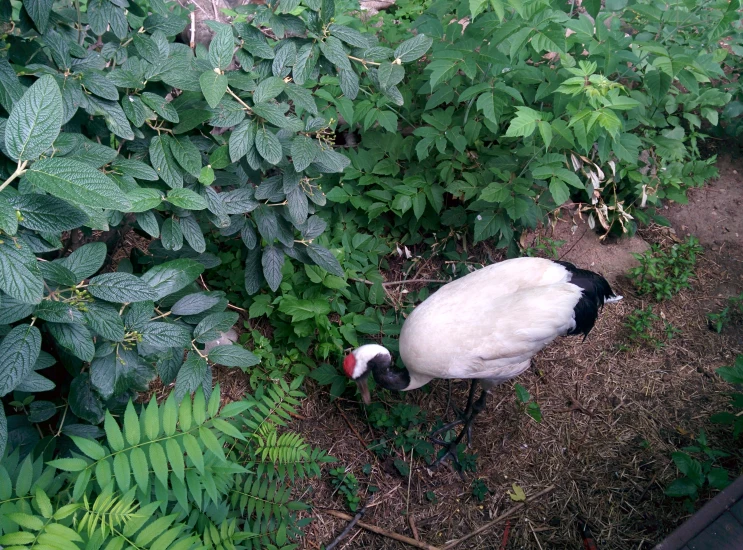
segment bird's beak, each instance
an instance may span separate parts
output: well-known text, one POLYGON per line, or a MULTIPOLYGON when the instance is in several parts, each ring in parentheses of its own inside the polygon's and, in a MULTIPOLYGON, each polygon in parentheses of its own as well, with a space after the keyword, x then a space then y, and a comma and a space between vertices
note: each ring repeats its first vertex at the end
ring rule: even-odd
POLYGON ((356 380, 357 385, 361 394, 364 404, 369 405, 371 404, 371 400, 368 386, 367 379, 363 377, 363 379, 356 380))

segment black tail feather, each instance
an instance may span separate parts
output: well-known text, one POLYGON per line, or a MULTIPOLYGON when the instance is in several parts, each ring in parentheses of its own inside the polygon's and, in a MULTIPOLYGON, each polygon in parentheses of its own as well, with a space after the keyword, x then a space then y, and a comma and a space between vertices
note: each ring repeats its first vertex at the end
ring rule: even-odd
POLYGON ((604 277, 591 271, 578 268, 570 262, 556 261, 571 273, 570 282, 583 289, 583 295, 574 308, 576 326, 567 335, 583 334, 585 339, 595 324, 599 311, 607 301, 611 301, 621 298, 615 295, 609 284, 604 277))

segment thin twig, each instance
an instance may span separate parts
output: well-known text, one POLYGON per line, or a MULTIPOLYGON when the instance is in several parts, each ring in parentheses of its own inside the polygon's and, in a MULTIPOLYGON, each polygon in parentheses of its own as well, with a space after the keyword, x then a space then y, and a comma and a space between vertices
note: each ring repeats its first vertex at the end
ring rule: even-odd
POLYGON ((360 519, 362 518, 366 511, 368 504, 371 500, 371 497, 364 506, 360 509, 342 532, 330 543, 326 546, 326 550, 331 550, 336 547, 338 543, 346 537, 360 519))
MULTIPOLYGON (((441 548, 420 541, 392 532, 386 530, 376 526, 358 521, 356 525, 366 530, 411 546, 425 550, 441 550, 441 548)), ((354 518, 344 513, 334 510, 324 510, 323 512, 332 516, 350 521, 354 518)))
POLYGON ((500 550, 506 550, 508 543, 510 532, 511 525, 510 520, 507 520, 502 539, 501 543, 500 550))
POLYGON ((412 532, 414 539, 419 541, 420 539, 418 531, 412 514, 408 514, 408 522, 412 532))
POLYGON ((236 94, 235 94, 228 86, 226 90, 229 95, 230 95, 244 108, 249 112, 252 113, 252 109, 236 94))
POLYGON ((348 58, 352 60, 357 61, 363 64, 363 65, 367 65, 367 64, 379 66, 382 64, 378 62, 375 62, 352 56, 349 55, 348 58))
POLYGON ((190 15, 191 16, 190 37, 190 48, 195 51, 195 11, 192 11, 190 15))
POLYGON ((443 550, 449 550, 457 546, 475 536, 491 528, 523 508, 526 504, 543 496, 549 493, 555 489, 554 485, 549 487, 539 492, 532 496, 528 497, 527 501, 519 504, 510 509, 506 512, 490 522, 484 525, 467 535, 459 539, 453 540, 444 546, 443 550))
POLYGON ((16 169, 10 176, 7 180, 0 185, 0 192, 11 183, 15 179, 19 176, 25 174, 25 168, 29 162, 27 160, 23 161, 23 162, 19 161, 16 169))

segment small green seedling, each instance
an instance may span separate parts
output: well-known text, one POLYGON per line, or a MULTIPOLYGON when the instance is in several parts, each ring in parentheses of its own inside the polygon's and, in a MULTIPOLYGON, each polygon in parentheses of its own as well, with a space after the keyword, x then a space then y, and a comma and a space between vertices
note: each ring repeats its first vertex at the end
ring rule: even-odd
POLYGON ((531 396, 524 386, 518 383, 515 383, 515 391, 517 400, 521 409, 534 420, 540 424, 542 420, 542 413, 539 404, 535 401, 533 401, 531 396))

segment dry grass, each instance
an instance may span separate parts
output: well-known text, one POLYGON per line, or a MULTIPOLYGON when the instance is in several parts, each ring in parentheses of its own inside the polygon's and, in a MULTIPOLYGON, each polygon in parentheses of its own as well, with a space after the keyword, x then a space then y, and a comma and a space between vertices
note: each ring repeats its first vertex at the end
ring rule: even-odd
MULTIPOLYGON (((472 450, 478 454, 478 473, 493 493, 481 504, 472 497, 469 482, 465 483, 446 465, 433 472, 418 462, 408 478, 401 477, 392 466, 366 450, 354 432, 367 441, 380 437, 364 420, 364 411, 356 402, 344 400, 332 405, 326 391, 313 387, 301 413, 308 419, 294 425, 312 444, 325 448, 361 479, 380 488, 363 521, 412 537, 408 516, 412 516, 423 541, 439 546, 474 530, 513 505, 506 493, 515 482, 529 494, 555 484, 556 490, 513 518, 508 548, 578 548, 581 544, 576 522, 582 517, 591 528, 600 548, 635 549, 652 547, 687 516, 681 505, 664 496, 663 489, 677 473, 669 460, 670 452, 690 443, 701 428, 708 429, 717 449, 730 445, 729 434, 708 424, 710 414, 726 409, 728 387, 713 374, 715 368, 732 362, 736 354, 743 353, 743 332, 739 326, 719 335, 708 330, 704 316, 722 303, 719 288, 742 289, 740 257, 727 248, 724 255, 709 250, 699 261, 695 286, 654 309, 682 332, 660 349, 634 346, 625 350, 627 330, 622 326, 628 313, 647 304, 633 293, 630 283, 620 280, 618 290, 626 300, 606 308, 589 339, 582 345, 579 338, 560 339, 534 359, 532 368, 518 379, 540 403, 545 420, 539 425, 517 409, 510 383, 494 390, 487 410, 477 419, 472 450), (371 476, 362 476, 361 465, 372 463, 371 476), (427 501, 427 491, 435 492, 437 503, 427 501)), ((345 523, 316 511, 303 547, 317 548, 333 539, 345 523)), ((415 391, 401 397, 436 416, 444 413, 447 383, 433 382, 430 393, 415 391)), ((363 548, 388 549, 404 548, 402 544, 358 529, 338 546, 346 550, 363 548)), ((344 508, 342 500, 325 481, 317 481, 306 489, 307 497, 318 507, 344 508)), ((500 548, 503 525, 462 545, 473 549, 500 548)), ((673 242, 673 235, 659 228, 644 236, 655 242, 673 242)), ((466 399, 467 384, 454 383, 454 394, 460 403, 466 399)), ((435 276, 435 270, 423 264, 415 276, 435 276)))

